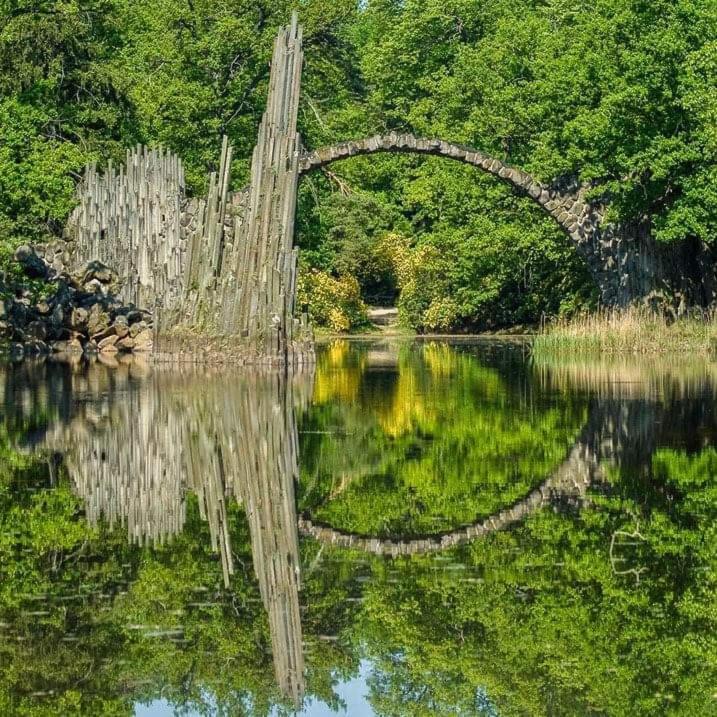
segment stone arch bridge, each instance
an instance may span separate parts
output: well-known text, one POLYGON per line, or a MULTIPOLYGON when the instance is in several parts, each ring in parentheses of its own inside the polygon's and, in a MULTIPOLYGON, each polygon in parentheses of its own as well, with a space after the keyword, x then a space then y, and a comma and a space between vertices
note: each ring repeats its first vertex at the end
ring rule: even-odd
POLYGON ((527 174, 477 150, 438 140, 393 133, 311 151, 304 149, 296 128, 303 62, 302 31, 295 13, 289 26, 280 31, 274 46, 267 106, 259 130, 252 160, 250 186, 238 193, 229 192, 232 148, 224 137, 218 171, 210 176, 207 197, 187 200, 181 160, 169 152, 141 147, 128 151, 125 163, 118 169, 110 165, 102 175, 91 165, 78 189, 79 203, 66 229, 71 263, 100 259, 121 275, 120 298, 155 312, 155 329, 161 346, 176 354, 187 348, 186 337, 194 337, 188 353, 196 354, 196 335, 204 336, 205 344, 246 363, 312 363, 314 343, 305 317, 295 317, 297 248, 293 245, 298 182, 303 174, 348 157, 383 152, 409 152, 440 156, 470 164, 506 183, 529 198, 558 223, 587 262, 605 305, 623 305, 650 292, 660 271, 655 252, 626 239, 604 222, 604 208, 585 200, 586 188, 568 191, 546 185, 527 174))

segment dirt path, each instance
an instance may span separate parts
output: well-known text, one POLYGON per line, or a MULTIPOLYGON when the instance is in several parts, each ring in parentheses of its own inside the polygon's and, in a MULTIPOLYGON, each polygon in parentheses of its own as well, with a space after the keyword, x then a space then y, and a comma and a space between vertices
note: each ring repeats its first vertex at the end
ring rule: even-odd
POLYGON ((371 321, 381 333, 388 334, 396 333, 399 329, 398 322, 398 310, 394 307, 369 307, 368 312, 368 316, 371 321))

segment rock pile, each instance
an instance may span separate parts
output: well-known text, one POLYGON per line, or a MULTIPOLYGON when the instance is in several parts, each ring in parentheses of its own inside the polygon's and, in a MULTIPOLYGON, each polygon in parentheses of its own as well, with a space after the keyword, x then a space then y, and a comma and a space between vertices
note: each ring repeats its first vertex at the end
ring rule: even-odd
POLYGON ((17 288, 6 298, 0 298, 0 337, 10 342, 12 354, 17 357, 45 355, 51 352, 64 353, 91 353, 114 354, 121 352, 146 352, 152 349, 153 337, 151 316, 149 312, 125 305, 113 294, 118 278, 111 269, 99 261, 89 262, 75 272, 68 272, 65 268, 66 263, 60 254, 46 248, 40 252, 29 246, 22 246, 15 252, 15 258, 28 278, 45 281, 42 292, 44 298, 39 298, 28 288, 17 288))

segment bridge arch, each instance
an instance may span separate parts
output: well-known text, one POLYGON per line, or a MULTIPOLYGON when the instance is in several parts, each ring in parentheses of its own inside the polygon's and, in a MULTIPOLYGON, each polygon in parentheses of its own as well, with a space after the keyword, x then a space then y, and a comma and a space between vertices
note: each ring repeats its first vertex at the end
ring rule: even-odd
POLYGON ((444 157, 474 166, 508 184, 531 199, 546 213, 551 216, 568 235, 584 256, 589 259, 593 253, 593 239, 603 217, 594 206, 573 193, 563 193, 538 181, 526 172, 508 165, 475 149, 438 139, 418 138, 411 134, 392 133, 387 135, 378 135, 360 140, 343 142, 311 151, 304 151, 299 158, 299 174, 303 175, 343 159, 383 152, 412 153, 444 157))

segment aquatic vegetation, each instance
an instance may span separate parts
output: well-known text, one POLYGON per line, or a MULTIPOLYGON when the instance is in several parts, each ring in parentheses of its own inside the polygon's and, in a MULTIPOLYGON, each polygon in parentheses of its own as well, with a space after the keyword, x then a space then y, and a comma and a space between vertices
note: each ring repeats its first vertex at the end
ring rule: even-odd
POLYGON ((717 354, 717 314, 713 312, 701 312, 697 315, 674 319, 644 308, 634 307, 626 309, 605 309, 592 313, 583 313, 568 319, 560 319, 544 325, 535 339, 533 346, 535 355, 609 353, 673 353, 713 355, 717 354))

